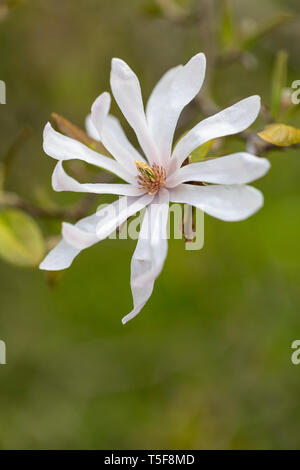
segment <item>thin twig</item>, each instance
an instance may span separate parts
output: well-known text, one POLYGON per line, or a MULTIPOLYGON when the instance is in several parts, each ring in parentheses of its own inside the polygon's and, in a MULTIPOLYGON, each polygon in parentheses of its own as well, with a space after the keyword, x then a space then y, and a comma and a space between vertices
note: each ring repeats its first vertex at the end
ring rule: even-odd
POLYGON ((90 194, 81 200, 80 203, 68 208, 62 208, 62 209, 54 207, 46 208, 27 201, 16 194, 12 193, 6 193, 2 198, 0 202, 0 209, 15 208, 20 209, 30 215, 34 217, 53 219, 68 220, 76 220, 82 217, 87 213, 90 208, 94 203, 96 199, 97 194, 90 194))

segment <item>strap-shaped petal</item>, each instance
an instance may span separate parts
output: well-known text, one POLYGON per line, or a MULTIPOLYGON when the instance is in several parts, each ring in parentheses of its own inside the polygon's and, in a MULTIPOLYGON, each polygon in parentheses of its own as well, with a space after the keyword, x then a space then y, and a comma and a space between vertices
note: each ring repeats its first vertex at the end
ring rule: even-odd
POLYGON ((147 194, 139 197, 123 197, 111 204, 106 206, 97 212, 94 217, 98 219, 97 225, 92 230, 88 230, 80 225, 75 224, 63 223, 63 229, 62 231, 64 239, 71 245, 79 249, 84 249, 106 238, 118 227, 130 217, 140 211, 152 201, 153 196, 147 194))
POLYGON ((54 249, 51 250, 40 265, 40 269, 54 271, 68 268, 72 263, 75 257, 83 250, 95 244, 108 236, 120 225, 131 215, 144 208, 153 198, 153 196, 148 195, 143 197, 124 197, 117 200, 98 211, 97 213, 80 220, 74 225, 64 222, 62 230, 63 238, 54 249), (123 210, 127 207, 127 213, 123 210))
POLYGON ((131 173, 136 176, 138 173, 137 168, 135 164, 135 160, 144 161, 144 159, 138 151, 134 147, 129 141, 122 128, 119 122, 116 118, 112 116, 108 116, 103 127, 101 134, 101 139, 104 145, 119 163, 131 173))
POLYGON ((81 250, 77 249, 70 245, 64 240, 62 239, 47 255, 44 259, 40 264, 39 268, 43 270, 52 271, 56 271, 63 270, 69 267, 72 263, 75 258, 80 252, 81 250))
POLYGON ((113 94, 117 103, 125 117, 135 132, 139 142, 149 162, 154 163, 159 163, 159 158, 157 150, 149 131, 145 114, 140 86, 138 78, 128 65, 121 59, 114 58, 112 61, 111 76, 110 81, 113 94))
POLYGON ((62 234, 65 241, 76 249, 83 250, 106 238, 111 233, 124 221, 122 217, 120 219, 120 224, 118 224, 118 216, 120 211, 120 207, 123 208, 123 205, 127 207, 136 202, 136 197, 131 198, 123 197, 97 211, 90 219, 83 219, 74 225, 69 223, 64 222, 62 228, 62 234), (106 236, 98 237, 97 232, 99 228, 99 224, 103 229, 106 228, 106 236), (112 219, 114 219, 115 224, 110 224, 112 219), (112 225, 112 229, 110 230, 110 225, 112 225), (109 228, 107 231, 107 228, 109 224, 109 228))
POLYGON ((252 186, 240 185, 218 185, 198 186, 186 184, 182 184, 169 190, 171 202, 187 203, 200 209, 210 215, 225 221, 237 221, 245 219, 249 217, 259 210, 263 204, 263 196, 261 192, 252 186))
POLYGON ((122 323, 124 324, 136 316, 141 310, 152 294, 154 283, 161 271, 164 264, 167 253, 167 226, 169 202, 169 197, 167 189, 162 189, 155 198, 150 206, 146 210, 142 224, 138 242, 131 263, 131 286, 134 306, 132 311, 122 319, 122 323))
POLYGON ((52 175, 52 186, 55 191, 65 191, 82 192, 100 194, 112 194, 128 196, 140 196, 142 193, 138 186, 130 184, 96 183, 80 183, 66 173, 63 167, 62 161, 59 161, 56 166, 52 175))
POLYGON ((172 168, 180 167, 184 160, 189 156, 191 152, 204 143, 212 139, 238 133, 246 129, 254 122, 258 115, 260 108, 260 97, 255 95, 245 99, 222 111, 200 122, 185 135, 177 144, 173 152, 173 157, 171 161, 172 168))
POLYGON ((199 92, 203 83, 205 72, 206 62, 204 54, 200 53, 190 59, 186 65, 173 68, 163 76, 154 89, 149 99, 146 112, 149 128, 153 138, 161 155, 162 163, 166 164, 171 155, 172 143, 175 130, 179 117, 183 109, 199 92))
POLYGON ((108 92, 104 92, 96 99, 92 105, 91 110, 91 119, 93 124, 99 135, 100 136, 104 124, 110 109, 111 100, 110 95, 108 92))
POLYGON ((128 182, 134 183, 134 179, 130 173, 122 167, 119 163, 112 159, 92 150, 80 142, 64 135, 54 130, 49 122, 47 123, 44 130, 44 136, 43 147, 46 154, 57 160, 64 160, 79 159, 88 163, 112 172, 121 178, 128 182))
POLYGON ((96 232, 99 240, 103 240, 119 226, 124 222, 130 217, 134 215, 145 207, 152 202, 154 196, 149 194, 144 194, 143 196, 137 197, 124 197, 119 199, 118 204, 113 211, 108 211, 103 213, 103 209, 99 213, 101 217, 105 217, 104 221, 101 221, 98 226, 96 232))
MULTIPOLYGON (((158 151, 164 156, 164 148, 168 148, 170 138, 168 138, 168 143, 163 142, 163 137, 171 134, 170 128, 174 126, 173 133, 177 124, 173 125, 173 118, 171 123, 166 122, 168 117, 172 114, 172 107, 169 113, 168 109, 170 97, 170 89, 171 85, 178 73, 183 68, 182 64, 167 71, 156 84, 148 100, 146 107, 146 116, 150 133, 157 146, 158 151)), ((168 152, 165 152, 167 157, 168 152)))
POLYGON ((180 168, 167 179, 167 187, 174 187, 184 182, 192 181, 222 184, 245 184, 253 181, 263 176, 270 169, 270 164, 268 160, 264 158, 257 157, 251 154, 245 152, 241 152, 201 162, 189 164, 180 168))

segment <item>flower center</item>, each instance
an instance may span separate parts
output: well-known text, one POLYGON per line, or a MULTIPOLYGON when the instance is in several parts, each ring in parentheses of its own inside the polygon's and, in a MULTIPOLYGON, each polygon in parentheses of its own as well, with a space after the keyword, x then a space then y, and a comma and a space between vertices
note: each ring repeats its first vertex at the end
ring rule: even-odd
POLYGON ((166 183, 166 169, 156 164, 153 164, 152 167, 146 163, 142 161, 135 160, 136 166, 140 174, 137 176, 139 184, 141 190, 144 190, 153 195, 157 193, 166 183))

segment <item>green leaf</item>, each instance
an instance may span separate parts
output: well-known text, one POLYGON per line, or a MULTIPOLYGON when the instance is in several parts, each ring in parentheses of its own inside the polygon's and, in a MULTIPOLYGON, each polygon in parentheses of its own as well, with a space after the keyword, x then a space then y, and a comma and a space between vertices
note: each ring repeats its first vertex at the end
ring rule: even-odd
POLYGON ((8 209, 0 212, 0 256, 6 261, 12 264, 25 267, 36 266, 40 263, 45 253, 45 247, 42 234, 34 219, 19 209, 8 209))
POLYGON ((290 126, 283 124, 272 124, 267 126, 266 126, 264 130, 257 134, 265 141, 277 146, 289 146, 300 143, 300 129, 290 126))
POLYGON ((214 142, 214 139, 211 140, 203 144, 196 149, 191 153, 191 161, 192 163, 200 161, 204 159, 205 158, 214 142))
POLYGON ((220 39, 221 45, 224 50, 235 48, 237 44, 236 37, 236 31, 235 27, 233 14, 231 0, 222 0, 221 5, 221 14, 220 35, 220 39))
POLYGON ((275 120, 278 116, 279 112, 282 98, 282 92, 286 85, 287 77, 287 71, 288 55, 286 51, 283 50, 278 52, 275 62, 273 72, 272 82, 271 97, 271 115, 275 120))

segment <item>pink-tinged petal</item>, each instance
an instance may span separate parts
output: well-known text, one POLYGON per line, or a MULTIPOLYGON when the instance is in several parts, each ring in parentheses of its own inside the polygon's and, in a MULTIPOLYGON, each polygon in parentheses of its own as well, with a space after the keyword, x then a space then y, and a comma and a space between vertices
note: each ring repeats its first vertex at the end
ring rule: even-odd
POLYGON ((64 222, 62 225, 62 231, 63 239, 72 246, 80 251, 89 247, 93 245, 99 241, 95 233, 92 233, 82 229, 75 225, 68 223, 64 222))
POLYGON ((95 214, 94 217, 92 229, 84 225, 78 224, 73 225, 68 223, 63 223, 63 238, 72 246, 80 250, 87 248, 100 241, 108 237, 111 233, 131 216, 141 210, 152 201, 153 197, 147 194, 141 197, 124 197, 117 200, 113 203, 104 207, 95 214))
POLYGON ((130 217, 134 215, 145 207, 152 202, 154 196, 149 194, 144 194, 143 196, 126 198, 127 197, 120 198, 116 206, 114 211, 110 210, 108 211, 105 209, 96 214, 103 216, 103 220, 101 220, 97 227, 96 233, 99 240, 103 240, 113 232, 113 231, 130 217))
POLYGON ((153 138, 162 157, 162 163, 166 165, 171 155, 172 143, 175 130, 179 117, 183 109, 200 91, 205 76, 206 60, 204 54, 200 53, 190 59, 190 61, 184 66, 175 67, 165 74, 154 89, 149 99, 146 112, 149 128, 153 138))
POLYGON ((167 254, 167 226, 169 202, 169 197, 167 189, 162 189, 155 198, 152 203, 146 210, 142 224, 138 242, 131 263, 131 286, 134 306, 132 311, 122 319, 122 323, 125 324, 139 313, 152 294, 154 283, 161 271, 167 254))
POLYGON ((126 63, 120 59, 115 58, 112 60, 111 79, 111 86, 114 97, 117 103, 128 122, 134 130, 141 146, 150 163, 159 163, 159 156, 155 145, 149 131, 145 114, 139 81, 136 75, 126 63))
POLYGON ((181 139, 176 146, 173 152, 172 164, 173 169, 175 164, 177 169, 191 153, 191 152, 204 143, 212 139, 238 133, 246 129, 254 122, 258 115, 260 108, 260 97, 255 95, 245 99, 222 111, 200 122, 181 139))
POLYGON ((167 187, 174 187, 184 182, 192 181, 222 184, 245 184, 253 181, 265 175, 271 166, 267 159, 258 157, 248 153, 241 152, 214 159, 186 165, 180 168, 174 173, 167 178, 167 187))
POLYGON ((147 197, 124 197, 115 201, 101 209, 97 213, 79 220, 75 225, 64 223, 62 230, 63 238, 54 249, 50 251, 40 265, 40 269, 47 270, 60 270, 68 268, 72 263, 75 257, 83 250, 95 244, 108 236, 120 225, 126 220, 126 215, 130 216, 142 209, 154 198, 148 194, 147 197), (124 209, 127 207, 127 215, 124 209), (97 233, 100 227, 101 233, 97 233))
POLYGON ((119 163, 121 165, 129 172, 136 176, 138 172, 135 164, 135 160, 144 161, 144 159, 128 140, 118 120, 112 116, 108 116, 106 120, 103 128, 101 134, 101 139, 104 145, 119 163))
POLYGON ((43 147, 46 154, 57 160, 64 160, 79 159, 88 163, 109 171, 115 174, 126 181, 134 184, 135 180, 132 175, 126 170, 116 161, 99 153, 94 151, 78 141, 59 133, 53 129, 50 123, 47 123, 44 130, 44 136, 43 147))
POLYGON ((112 194, 128 196, 140 196, 143 192, 135 185, 128 184, 98 183, 86 183, 82 184, 77 181, 66 173, 64 169, 61 161, 59 161, 56 166, 52 175, 52 186, 55 191, 64 191, 83 192, 99 194, 112 194))
POLYGON ((101 132, 105 121, 109 112, 110 108, 111 100, 110 95, 108 92, 104 92, 95 100, 91 108, 91 119, 93 124, 99 135, 101 135, 101 132))
POLYGON ((182 184, 174 188, 169 190, 171 202, 187 203, 200 209, 212 216, 225 221, 238 221, 243 220, 249 217, 259 210, 263 205, 263 196, 261 192, 254 187, 242 185, 218 185, 198 186, 186 184, 182 184))

